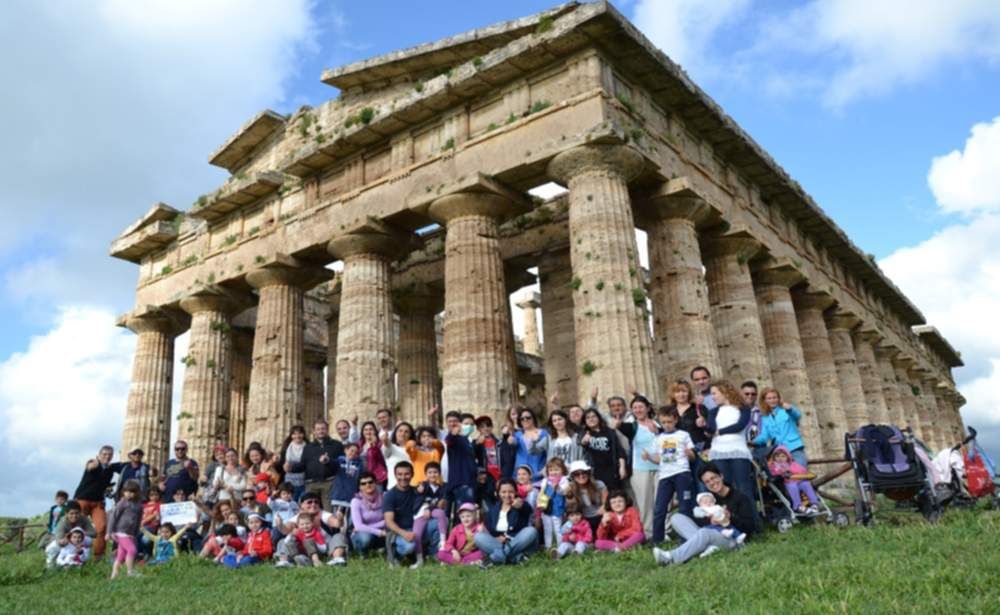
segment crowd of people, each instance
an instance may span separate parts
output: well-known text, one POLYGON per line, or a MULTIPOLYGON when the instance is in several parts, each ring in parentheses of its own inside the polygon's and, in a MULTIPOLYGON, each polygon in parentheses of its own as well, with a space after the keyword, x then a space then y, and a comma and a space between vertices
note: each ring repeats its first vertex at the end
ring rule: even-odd
POLYGON ((106 445, 87 463, 73 499, 60 490, 49 515, 50 540, 45 547, 48 567, 75 567, 103 557, 110 541, 116 546, 111 576, 136 575, 135 562, 162 566, 184 551, 232 568, 271 563, 278 567, 346 565, 349 558, 384 552, 389 564, 419 567, 432 558, 444 565, 494 566, 519 563, 540 550, 555 560, 595 550, 616 553, 651 545, 655 563, 681 564, 694 557, 740 548, 761 529, 752 459, 765 446, 772 471, 783 477, 792 501, 807 515, 819 501, 809 481, 808 458, 797 425, 802 414, 771 387, 759 392, 752 381, 738 388, 725 381, 712 381, 708 368, 696 367, 687 379, 673 383, 666 403, 657 407, 636 391, 606 399, 606 412, 598 409, 597 389, 587 405, 560 406, 556 395, 544 421, 532 409, 513 406, 500 427, 489 417, 449 410, 438 428, 439 408, 431 408, 423 427, 395 421, 391 410, 380 410, 371 422, 337 420, 332 436, 325 420, 316 421, 309 437, 304 426, 294 426, 279 449, 270 452, 255 442, 242 454, 219 443, 204 468, 188 456, 188 445, 180 439, 161 471, 147 466, 142 449, 131 450, 126 461, 112 462, 114 450, 106 445), (192 502, 197 518, 180 526, 160 518, 163 503, 192 502), (106 510, 105 497, 114 499, 114 507, 106 510))

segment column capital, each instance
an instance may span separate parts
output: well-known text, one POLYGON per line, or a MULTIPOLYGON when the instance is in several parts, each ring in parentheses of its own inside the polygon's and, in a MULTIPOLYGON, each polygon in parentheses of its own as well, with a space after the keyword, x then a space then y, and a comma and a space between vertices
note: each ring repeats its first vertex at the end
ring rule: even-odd
POLYGON ((892 363, 894 367, 903 369, 907 371, 915 364, 915 360, 911 357, 904 355, 900 354, 892 359, 892 363))
POLYGON ((721 212, 703 193, 694 186, 688 177, 678 177, 662 184, 651 194, 645 197, 641 212, 650 219, 678 219, 689 220, 698 228, 702 228, 713 222, 721 219, 721 212))
POLYGON ((792 296, 795 307, 799 310, 805 310, 814 309, 822 312, 836 304, 836 299, 830 294, 825 291, 803 288, 792 291, 792 296))
POLYGON ((458 192, 440 197, 432 202, 427 213, 434 219, 443 224, 447 223, 454 219, 469 216, 483 216, 500 220, 505 219, 526 209, 524 204, 508 196, 489 191, 478 192, 458 192))
POLYGON ((424 283, 414 282, 402 288, 396 288, 391 291, 393 305, 400 314, 421 314, 432 316, 442 311, 444 307, 444 293, 424 283))
POLYGON ((338 237, 333 238, 328 242, 327 249, 332 255, 340 259, 344 259, 361 254, 376 254, 392 259, 398 258, 414 247, 417 242, 412 234, 404 232, 376 219, 370 219, 360 228, 338 237))
POLYGON ((532 292, 532 293, 516 303, 516 306, 523 309, 537 309, 541 307, 541 295, 537 292, 532 292))
POLYGON ((700 242, 701 251, 706 257, 733 256, 748 261, 760 253, 764 245, 744 229, 737 231, 731 231, 721 235, 706 237, 700 242))
POLYGON ((884 337, 877 327, 873 324, 867 321, 863 321, 858 329, 854 332, 854 336, 860 341, 874 345, 884 338, 884 337))
POLYGON ((322 267, 305 265, 293 257, 279 253, 275 253, 246 274, 247 283, 258 290, 269 286, 281 285, 298 287, 307 289, 333 277, 333 272, 322 267))
POLYGON ((537 276, 520 267, 516 267, 509 265, 505 265, 504 269, 505 289, 508 294, 512 293, 523 287, 537 283, 537 276))
POLYGON ((884 345, 877 345, 874 349, 877 358, 889 360, 891 362, 900 352, 899 348, 891 344, 886 344, 884 345))
POLYGON ((754 281, 760 285, 771 286, 780 286, 791 288, 804 282, 807 278, 790 260, 770 257, 755 265, 753 273, 754 281))
POLYGON ((124 327, 137 334, 149 332, 156 332, 171 336, 177 336, 190 326, 190 318, 186 313, 157 306, 139 306, 132 311, 119 316, 116 322, 117 326, 124 327))
POLYGON ((850 331, 856 327, 861 321, 855 314, 841 309, 836 308, 831 312, 826 315, 827 327, 832 330, 837 330, 841 329, 850 331))
POLYGON ((206 311, 214 311, 232 315, 250 306, 250 300, 216 285, 205 286, 182 299, 179 305, 183 310, 192 316, 198 313, 206 311))
POLYGON ((613 173, 619 176, 627 183, 639 176, 646 165, 642 155, 631 148, 620 144, 589 144, 572 148, 556 155, 548 164, 548 174, 559 181, 567 184, 575 177, 581 174, 593 172, 604 173, 613 173))

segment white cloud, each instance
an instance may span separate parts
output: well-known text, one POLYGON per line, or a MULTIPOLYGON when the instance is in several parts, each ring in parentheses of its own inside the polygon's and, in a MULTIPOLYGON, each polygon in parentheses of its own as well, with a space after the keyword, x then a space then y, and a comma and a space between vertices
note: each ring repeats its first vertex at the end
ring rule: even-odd
POLYGON ((1000 115, 988 123, 979 123, 973 126, 963 151, 954 150, 947 154, 933 159, 928 178, 929 185, 940 207, 947 212, 971 214, 981 211, 1000 211, 1000 115))
POLYGON ((711 2, 696 0, 639 0, 634 10, 633 18, 637 26, 661 49, 672 59, 690 72, 697 74, 708 68, 709 48, 720 28, 741 18, 750 4, 750 0, 715 0, 711 2))

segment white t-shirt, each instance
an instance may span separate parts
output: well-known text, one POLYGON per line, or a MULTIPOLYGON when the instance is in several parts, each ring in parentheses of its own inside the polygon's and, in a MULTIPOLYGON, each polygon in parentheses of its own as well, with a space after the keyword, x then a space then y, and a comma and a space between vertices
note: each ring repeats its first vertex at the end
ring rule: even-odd
POLYGON ((689 434, 683 430, 676 430, 671 433, 662 433, 655 439, 655 450, 660 457, 657 478, 662 479, 684 472, 690 471, 689 459, 687 455, 687 450, 693 450, 694 446, 689 434))

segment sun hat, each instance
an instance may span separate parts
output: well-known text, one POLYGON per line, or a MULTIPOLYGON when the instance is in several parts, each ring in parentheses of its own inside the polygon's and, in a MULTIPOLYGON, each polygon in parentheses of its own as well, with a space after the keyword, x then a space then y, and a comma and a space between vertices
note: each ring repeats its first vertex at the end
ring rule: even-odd
POLYGON ((571 463, 568 469, 568 472, 570 476, 578 472, 591 472, 592 468, 583 460, 576 460, 571 463))

